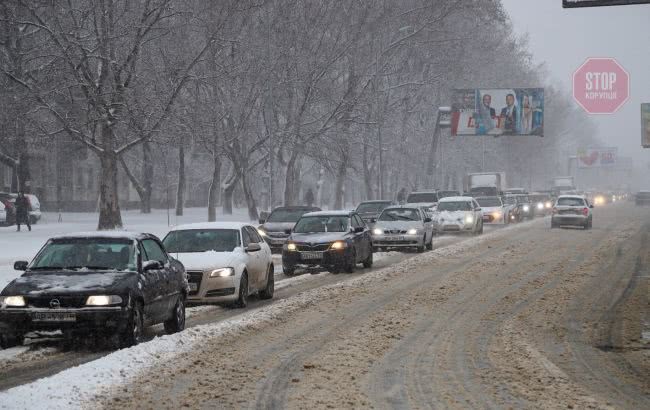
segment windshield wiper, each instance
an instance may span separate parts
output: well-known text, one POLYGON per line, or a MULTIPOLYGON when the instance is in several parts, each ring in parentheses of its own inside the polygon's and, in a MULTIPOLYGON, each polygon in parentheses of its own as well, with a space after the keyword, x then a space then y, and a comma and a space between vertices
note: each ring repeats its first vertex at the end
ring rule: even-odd
POLYGON ((94 266, 91 265, 87 266, 67 266, 62 269, 78 270, 80 269, 97 270, 112 270, 116 268, 114 268, 102 266, 94 266))
POLYGON ((58 266, 38 266, 36 267, 32 267, 28 269, 33 271, 37 270, 54 270, 65 269, 64 267, 58 266))

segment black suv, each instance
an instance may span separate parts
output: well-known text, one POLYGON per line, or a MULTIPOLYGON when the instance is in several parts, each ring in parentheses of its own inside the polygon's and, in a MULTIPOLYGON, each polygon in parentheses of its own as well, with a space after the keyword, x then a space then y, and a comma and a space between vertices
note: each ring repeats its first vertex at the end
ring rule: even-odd
POLYGON ((289 276, 293 275, 297 266, 314 267, 319 266, 328 270, 333 273, 339 273, 342 269, 349 273, 353 273, 357 263, 362 263, 365 268, 371 267, 373 262, 373 247, 369 228, 355 211, 323 211, 304 214, 296 224, 283 249, 282 257, 284 274, 289 276))
POLYGON ((169 256, 158 238, 149 234, 136 234, 125 232, 99 232, 60 236, 50 239, 38 253, 32 262, 20 261, 14 264, 15 270, 26 271, 21 276, 8 284, 0 294, 0 342, 4 348, 22 343, 26 332, 41 330, 62 330, 67 341, 90 332, 99 333, 107 337, 115 335, 114 342, 120 346, 129 346, 141 342, 144 327, 163 322, 166 332, 171 333, 182 331, 185 325, 185 303, 188 290, 188 285, 183 265, 169 256))
POLYGON ((281 253, 290 231, 303 214, 315 211, 320 211, 321 209, 316 207, 302 206, 288 206, 284 207, 277 207, 267 216, 262 216, 259 221, 260 225, 258 228, 259 233, 271 249, 272 253, 281 253))

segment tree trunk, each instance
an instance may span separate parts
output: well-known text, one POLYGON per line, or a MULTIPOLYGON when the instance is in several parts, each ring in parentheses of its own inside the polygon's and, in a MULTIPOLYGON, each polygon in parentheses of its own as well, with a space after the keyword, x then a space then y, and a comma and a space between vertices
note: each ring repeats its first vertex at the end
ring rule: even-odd
POLYGON ((99 207, 100 213, 99 217, 98 230, 111 230, 123 227, 119 205, 118 186, 118 161, 117 154, 111 150, 107 150, 99 154, 101 167, 99 186, 100 190, 99 207))
POLYGON ((344 184, 347 172, 346 161, 342 161, 337 170, 336 180, 335 187, 335 196, 334 209, 343 209, 344 205, 344 184))
POLYGON ((365 200, 373 200, 372 177, 368 156, 368 145, 364 143, 363 150, 363 156, 362 161, 364 182, 365 192, 365 200))
POLYGON ((289 206, 296 205, 297 199, 296 201, 297 194, 299 190, 297 186, 299 184, 300 168, 301 164, 299 160, 299 155, 297 150, 294 150, 291 155, 287 163, 285 176, 284 199, 284 206, 289 206))
POLYGON ((216 221, 216 207, 218 202, 218 198, 219 194, 221 181, 220 182, 221 177, 220 173, 221 165, 220 159, 218 155, 214 155, 213 160, 213 170, 211 182, 209 187, 208 200, 208 221, 212 222, 216 221))
POLYGON ((259 215, 256 202, 251 190, 251 188, 248 182, 247 176, 244 172, 241 177, 242 187, 247 205, 249 218, 251 221, 255 221, 259 220, 259 215))
POLYGON ((179 161, 178 178, 178 182, 176 198, 176 211, 175 213, 178 217, 183 215, 184 202, 185 186, 186 179, 185 172, 185 151, 183 142, 181 142, 179 149, 179 161))
POLYGON ((239 180, 239 174, 235 172, 231 177, 224 188, 223 197, 223 213, 227 215, 232 215, 233 211, 233 194, 237 184, 239 180))
POLYGON ((319 177, 316 185, 317 185, 316 203, 318 207, 322 208, 323 206, 323 195, 322 197, 324 180, 325 171, 323 167, 321 167, 319 171, 319 177))
POLYGON ((154 169, 151 150, 151 145, 149 141, 145 141, 143 144, 143 192, 141 196, 141 213, 147 214, 151 213, 151 202, 154 173, 154 169))

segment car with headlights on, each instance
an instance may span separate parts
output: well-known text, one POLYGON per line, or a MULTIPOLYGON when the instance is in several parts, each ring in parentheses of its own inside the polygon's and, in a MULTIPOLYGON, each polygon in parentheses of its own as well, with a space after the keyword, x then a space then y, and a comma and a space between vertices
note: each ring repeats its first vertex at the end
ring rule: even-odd
POLYGON ((432 211, 434 211, 440 199, 437 190, 433 190, 429 191, 422 191, 412 192, 407 196, 405 205, 414 206, 420 206, 425 207, 432 211))
POLYGON ((308 206, 284 206, 275 208, 267 217, 261 217, 259 220, 258 232, 269 246, 273 253, 281 253, 290 231, 295 225, 302 215, 308 212, 320 211, 320 208, 308 206))
POLYGON ((549 215, 552 209, 554 203, 553 199, 550 195, 542 193, 534 192, 528 195, 529 199, 532 204, 533 210, 535 216, 544 216, 549 215))
POLYGON ((356 211, 321 211, 308 213, 302 216, 295 226, 284 247, 282 257, 284 274, 289 276, 293 275, 297 267, 315 268, 320 267, 334 273, 338 273, 343 270, 349 273, 354 273, 357 264, 362 263, 365 268, 370 268, 373 263, 373 247, 371 234, 368 227, 356 211))
POLYGON ((356 211, 360 217, 364 220, 365 223, 371 227, 384 209, 394 204, 394 202, 390 200, 369 200, 361 202, 357 207, 356 211))
POLYGON ((449 197, 441 199, 438 205, 436 213, 437 226, 437 230, 439 234, 445 233, 466 232, 476 235, 483 233, 483 215, 481 207, 475 199, 471 197, 464 197, 449 197))
POLYGON ((257 229, 247 223, 231 222, 211 222, 209 223, 197 223, 177 226, 164 237, 163 243, 170 253, 183 263, 187 272, 189 284, 188 302, 192 304, 204 303, 225 304, 246 308, 250 294, 258 294, 261 299, 272 299, 274 292, 274 267, 270 248, 258 233, 257 229))
POLYGON ((520 222, 527 218, 531 219, 533 214, 532 205, 527 195, 517 194, 512 194, 508 195, 504 195, 502 198, 503 201, 510 209, 508 213, 510 222, 520 222))
POLYGON ((585 229, 592 229, 593 214, 592 213, 593 205, 589 204, 587 200, 584 196, 572 195, 560 195, 552 210, 551 224, 551 228, 555 228, 563 226, 579 226, 585 229))
POLYGON ((484 223, 493 224, 505 224, 509 223, 508 212, 508 208, 498 196, 494 196, 490 197, 479 197, 475 198, 481 208, 483 221, 484 223))
POLYGON ((424 208, 404 205, 402 206, 392 206, 383 210, 376 222, 372 230, 372 243, 376 251, 390 250, 411 249, 422 252, 426 249, 432 249, 432 241, 434 233, 432 220, 427 213, 424 208))
POLYGON ((185 308, 188 286, 183 265, 170 256, 158 238, 151 234, 120 232, 92 232, 59 236, 49 239, 31 262, 19 261, 14 264, 14 269, 25 272, 5 287, 0 294, 0 341, 5 348, 22 343, 26 333, 36 331, 62 330, 66 340, 70 341, 89 333, 114 339, 115 343, 125 347, 141 342, 144 327, 162 323, 166 331, 172 333, 182 331, 185 326, 185 308))

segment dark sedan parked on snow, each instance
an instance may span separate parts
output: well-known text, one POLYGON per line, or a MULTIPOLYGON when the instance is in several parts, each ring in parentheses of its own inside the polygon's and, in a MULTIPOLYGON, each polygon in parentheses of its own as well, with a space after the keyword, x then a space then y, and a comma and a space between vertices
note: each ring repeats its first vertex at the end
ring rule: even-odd
POLYGON ((284 247, 282 256, 284 273, 289 276, 293 274, 297 266, 315 267, 319 266, 328 270, 334 274, 344 270, 349 273, 353 273, 357 263, 362 263, 365 268, 371 267, 373 262, 373 248, 370 230, 358 214, 354 211, 323 211, 308 213, 302 216, 295 226, 284 247))
POLYGON ((50 239, 31 262, 21 261, 15 263, 14 268, 26 272, 6 286, 0 294, 0 341, 5 348, 22 343, 26 332, 41 330, 62 330, 66 340, 70 341, 85 333, 99 333, 114 340, 119 346, 131 346, 141 341, 144 327, 163 322, 166 332, 171 333, 182 331, 185 325, 185 303, 188 290, 188 285, 183 265, 168 255, 158 238, 149 234, 136 234, 124 232, 67 234, 50 239))

